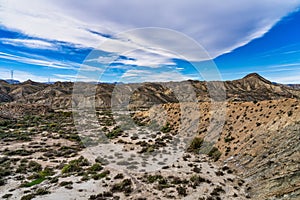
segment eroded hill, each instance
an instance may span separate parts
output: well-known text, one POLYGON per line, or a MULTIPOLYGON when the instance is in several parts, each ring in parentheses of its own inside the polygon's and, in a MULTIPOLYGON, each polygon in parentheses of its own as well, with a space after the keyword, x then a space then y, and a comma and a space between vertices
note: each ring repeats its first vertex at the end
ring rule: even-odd
POLYGON ((274 84, 257 74, 251 74, 239 80, 222 82, 184 81, 180 82, 131 84, 86 84, 78 85, 84 89, 77 91, 80 96, 88 87, 94 89, 96 95, 90 94, 77 99, 73 98, 74 83, 43 84, 29 81, 19 84, 9 84, 4 81, 0 81, 0 144, 0 192, 4 199, 54 199, 58 198, 69 199, 201 199, 205 200, 218 199, 300 199, 300 165, 299 160, 300 144, 300 116, 299 90, 278 84, 274 84), (92 101, 95 101, 96 119, 82 119, 76 128, 71 110, 73 104, 83 109, 92 101), (179 148, 177 140, 189 135, 197 138, 188 143, 182 154, 173 162, 168 161, 179 148), (114 112, 109 108, 113 102, 131 110, 114 112), (139 170, 156 163, 159 170, 144 172, 139 170), (124 94, 130 94, 130 101, 123 106, 124 94), (218 95, 217 87, 223 87, 226 96, 218 95), (105 147, 98 156, 97 149, 105 144, 112 144, 105 147), (134 122, 136 127, 126 121, 126 115, 134 122), (120 152, 113 152, 117 148, 120 152), (80 134, 81 129, 85 135, 80 134), (213 102, 210 95, 214 96, 213 102))
MULTIPOLYGON (((83 84, 82 89, 77 89, 79 93, 84 93, 86 89, 92 87, 96 92, 82 97, 76 102, 72 96, 72 91, 74 84, 69 82, 58 82, 54 84, 44 84, 31 81, 27 81, 23 83, 11 85, 2 80, 0 84, 0 102, 34 103, 47 105, 54 109, 70 109, 72 104, 77 105, 78 103, 87 101, 88 99, 95 98, 95 106, 101 108, 107 108, 111 106, 111 101, 112 97, 118 102, 122 102, 123 94, 130 94, 130 102, 129 106, 131 109, 148 108, 154 105, 166 103, 185 102, 194 101, 196 99, 201 102, 211 101, 211 97, 218 101, 218 96, 214 92, 218 93, 224 91, 224 98, 222 95, 221 100, 234 101, 243 101, 266 100, 285 98, 300 98, 300 91, 283 85, 274 84, 255 73, 247 76, 241 79, 232 81, 218 82, 192 81, 157 83, 129 84, 113 84, 101 83, 96 85, 90 84, 83 84), (174 92, 177 92, 184 99, 179 99, 179 95, 174 92)), ((80 83, 77 83, 77 88, 80 87, 80 83)))
MULTIPOLYGON (((298 99, 292 99, 287 99, 258 101, 252 102, 228 102, 226 108, 226 120, 219 138, 214 145, 220 153, 216 160, 221 166, 233 168, 235 172, 249 182, 248 191, 253 199, 298 199, 300 196, 299 161, 300 151, 300 103, 298 99)), ((181 109, 189 108, 190 104, 165 104, 158 106, 167 113, 167 120, 173 130, 177 130, 181 128, 180 126, 187 126, 188 122, 181 118, 181 109), (177 123, 181 120, 181 124, 177 123)), ((199 110, 201 114, 199 120, 198 137, 203 138, 212 133, 207 130, 212 119, 211 103, 205 102, 199 104, 199 110)), ((137 113, 136 118, 145 123, 149 123, 153 118, 152 108, 150 110, 137 113)), ((160 117, 154 120, 162 120, 160 117)))

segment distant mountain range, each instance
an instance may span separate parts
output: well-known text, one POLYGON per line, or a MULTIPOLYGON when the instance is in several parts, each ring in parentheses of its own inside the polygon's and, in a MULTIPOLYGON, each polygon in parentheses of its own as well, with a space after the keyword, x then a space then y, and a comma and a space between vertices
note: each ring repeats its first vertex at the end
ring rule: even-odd
POLYGON ((285 85, 294 89, 300 89, 300 84, 287 84, 285 85))
POLYGON ((20 81, 12 79, 5 79, 7 80, 3 80, 10 84, 17 84, 22 83, 20 81))
MULTIPOLYGON (((274 84, 280 85, 284 85, 290 87, 294 89, 300 89, 300 84, 282 84, 275 82, 271 82, 274 84)), ((0 79, 0 81, 4 81, 10 84, 20 84, 21 82, 22 81, 11 79, 0 79)), ((56 82, 39 82, 42 83, 49 84, 53 84, 56 82)), ((122 82, 113 82, 115 83, 110 83, 113 84, 125 84, 122 82)), ((100 84, 97 82, 88 82, 91 84, 100 84)), ((259 75, 256 73, 252 73, 253 76, 253 74, 257 74, 259 77, 261 75, 259 75)), ((30 79, 26 81, 31 81, 30 79)), ((252 74, 250 74, 247 76, 251 75, 252 74)), ((108 82, 107 84, 109 84, 108 82)))
MULTIPOLYGON (((148 108, 155 104, 168 103, 176 103, 178 100, 170 88, 180 91, 184 95, 187 101, 192 98, 192 94, 190 94, 182 88, 184 85, 188 85, 192 86, 199 101, 210 101, 210 96, 213 91, 209 91, 208 83, 214 87, 218 87, 218 84, 223 83, 226 91, 226 99, 229 101, 243 101, 266 100, 285 98, 300 98, 300 94, 299 85, 287 85, 273 83, 267 80, 258 74, 252 73, 241 79, 221 82, 220 81, 210 82, 191 80, 179 82, 149 83, 138 84, 134 83, 130 84, 119 84, 118 87, 125 93, 129 93, 134 90, 135 91, 131 96, 131 103, 130 107, 135 108, 143 107, 148 108)), ((8 102, 31 103, 48 105, 52 108, 70 108, 72 103, 72 93, 74 83, 68 82, 56 82, 52 84, 34 82, 30 80, 20 83, 14 80, 12 82, 1 80, 0 83, 0 102, 8 102)), ((96 107, 109 107, 111 103, 111 98, 116 84, 100 83, 96 85, 96 107)), ((122 97, 116 94, 115 99, 120 102, 122 97)))

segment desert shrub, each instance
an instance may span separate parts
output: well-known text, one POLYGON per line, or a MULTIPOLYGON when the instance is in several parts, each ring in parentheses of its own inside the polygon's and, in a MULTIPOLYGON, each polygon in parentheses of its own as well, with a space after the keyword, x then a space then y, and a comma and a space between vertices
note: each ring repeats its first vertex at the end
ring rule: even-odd
POLYGON ((39 172, 39 176, 41 177, 45 177, 54 175, 55 173, 53 169, 48 167, 45 168, 45 169, 39 172))
POLYGON ((16 149, 18 150, 10 151, 9 150, 3 153, 8 156, 13 156, 17 155, 22 156, 27 156, 32 154, 34 152, 24 149, 16 149))
POLYGON ((95 160, 95 162, 100 163, 102 164, 100 165, 108 165, 109 163, 110 162, 106 159, 101 157, 97 157, 95 160))
POLYGON ((72 185, 74 183, 71 181, 63 181, 58 185, 62 187, 69 185, 72 185))
POLYGON ((34 161, 30 161, 28 164, 27 169, 28 171, 33 172, 37 172, 42 170, 42 166, 38 163, 34 161))
POLYGON ((95 174, 91 177, 95 180, 98 180, 103 178, 110 174, 110 171, 108 170, 105 171, 99 174, 95 174))
POLYGON ((46 167, 45 169, 39 172, 32 175, 33 176, 27 177, 30 179, 36 179, 30 182, 27 182, 21 185, 24 187, 30 187, 41 183, 45 180, 46 180, 47 177, 50 176, 54 175, 55 173, 52 168, 46 167))
POLYGON ((0 167, 0 178, 5 177, 11 175, 11 172, 9 168, 4 168, 0 167))
POLYGON ((155 145, 150 145, 146 147, 143 147, 141 151, 138 152, 140 153, 150 153, 155 151, 155 145))
POLYGON ((77 133, 71 133, 73 132, 69 133, 66 133, 60 134, 60 137, 68 140, 77 142, 81 142, 81 138, 80 137, 77 133))
POLYGON ((113 128, 114 129, 105 135, 110 139, 112 139, 116 138, 122 134, 123 130, 118 126, 117 126, 113 128))
POLYGON ((180 186, 176 188, 177 191, 180 196, 186 196, 187 194, 186 188, 181 186, 180 186))
POLYGON ((136 134, 132 136, 131 139, 131 140, 135 140, 139 139, 138 135, 136 134))
POLYGON ((91 195, 89 198, 89 200, 93 200, 104 199, 111 199, 108 197, 113 197, 113 194, 110 192, 104 192, 102 193, 101 193, 97 195, 91 195))
POLYGON ((190 179, 191 182, 198 186, 200 183, 209 182, 208 180, 202 177, 197 175, 193 175, 190 179))
POLYGON ((149 183, 153 183, 157 181, 158 180, 162 179, 164 178, 160 175, 149 175, 147 178, 147 182, 149 183))
POLYGON ((118 174, 113 178, 116 179, 123 179, 124 177, 124 175, 120 173, 118 174))
POLYGON ((13 194, 8 194, 10 193, 3 195, 2 198, 5 199, 9 199, 12 195, 13 194))
POLYGON ((23 163, 21 163, 16 170, 16 173, 26 173, 27 171, 27 165, 23 163))
POLYGON ((2 186, 6 184, 6 181, 5 180, 0 178, 0 186, 2 186))
POLYGON ((213 147, 208 154, 208 156, 209 156, 215 161, 219 160, 220 157, 222 153, 217 149, 219 148, 213 147))
POLYGON ((225 193, 224 189, 222 187, 218 186, 216 187, 215 187, 211 193, 212 196, 219 196, 221 192, 222 193, 225 193))
POLYGON ((93 172, 97 172, 102 170, 104 168, 98 163, 96 163, 92 165, 89 169, 89 171, 93 172))
POLYGON ((166 133, 170 132, 172 130, 171 126, 169 122, 168 122, 161 128, 161 132, 166 133))
POLYGON ((54 177, 50 179, 50 183, 56 183, 60 180, 59 179, 58 177, 54 177))
POLYGON ((132 183, 130 179, 126 179, 122 181, 122 182, 114 184, 111 188, 111 191, 112 193, 117 192, 123 192, 126 194, 124 195, 129 195, 132 191, 132 183))
POLYGON ((223 176, 225 174, 221 171, 218 171, 214 173, 218 176, 223 176))
POLYGON ((8 120, 0 120, 0 125, 1 127, 5 127, 9 125, 10 123, 10 121, 8 120))
POLYGON ((226 143, 230 142, 235 139, 234 137, 230 136, 229 137, 225 137, 224 139, 224 143, 225 141, 226 143))
POLYGON ((189 151, 187 152, 195 152, 195 153, 199 152, 200 149, 203 143, 203 138, 195 137, 192 141, 190 145, 187 150, 189 151))
POLYGON ((41 188, 37 189, 37 191, 35 193, 35 195, 45 195, 50 193, 47 189, 41 188))
POLYGON ((80 158, 70 161, 68 165, 67 163, 62 169, 62 171, 63 175, 65 173, 75 172, 79 172, 83 170, 82 166, 88 166, 89 164, 88 160, 81 156, 80 158))
POLYGON ((168 183, 167 179, 161 179, 158 181, 158 185, 155 187, 159 190, 165 190, 163 189, 168 188, 172 186, 173 185, 168 184, 168 183))
POLYGON ((36 196, 33 194, 27 194, 29 195, 25 195, 21 197, 21 200, 30 200, 34 198, 36 196))

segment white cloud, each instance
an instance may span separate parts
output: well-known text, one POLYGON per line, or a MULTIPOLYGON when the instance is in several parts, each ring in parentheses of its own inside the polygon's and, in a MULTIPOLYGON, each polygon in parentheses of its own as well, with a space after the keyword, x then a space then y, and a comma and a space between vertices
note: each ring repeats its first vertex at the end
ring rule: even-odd
POLYGON ((274 76, 270 77, 270 80, 274 80, 279 83, 288 84, 300 84, 300 73, 298 72, 294 72, 293 75, 292 75, 285 77, 280 76, 282 75, 276 76, 274 76))
POLYGON ((38 58, 40 59, 26 57, 24 56, 19 56, 11 54, 6 53, 4 52, 0 52, 0 58, 3 59, 16 61, 22 63, 35 65, 47 67, 61 69, 78 69, 71 65, 66 63, 61 62, 54 60, 47 60, 44 58, 38 58))
POLYGON ((121 63, 125 65, 132 65, 148 67, 153 68, 157 68, 162 66, 163 65, 176 65, 176 63, 172 61, 171 62, 171 58, 175 56, 174 54, 170 54, 174 56, 166 56, 162 53, 156 52, 149 52, 142 50, 137 50, 135 51, 123 53, 124 56, 131 58, 134 58, 132 59, 122 59, 115 62, 121 63))
POLYGON ((71 82, 78 81, 92 81, 88 79, 88 77, 77 75, 61 74, 52 74, 56 77, 65 81, 67 80, 68 81, 73 81, 71 82))
MULTIPOLYGON (((182 1, 166 0, 162 1, 154 0, 150 1, 130 0, 125 1, 107 0, 74 1, 72 0, 57 1, 53 0, 0 0, 2 6, 0 16, 1 24, 7 27, 21 31, 26 34, 43 38, 68 42, 88 47, 97 47, 102 42, 106 40, 112 40, 98 34, 95 34, 87 30, 91 30, 106 34, 112 34, 127 30, 130 28, 151 27, 160 27, 173 29, 181 32, 191 37, 201 44, 209 53, 213 57, 217 56, 247 43, 255 38, 260 37, 270 29, 273 25, 285 15, 294 10, 300 3, 298 0, 283 1, 281 0, 242 0, 238 1, 234 0, 229 0, 225 3, 220 1, 214 0, 209 1, 199 0, 182 1)), ((160 35, 157 33, 151 37, 157 37, 155 42, 160 43, 161 48, 166 49, 171 45, 179 49, 185 46, 179 41, 174 41, 160 40, 160 35)), ((126 43, 126 45, 135 45, 140 48, 146 44, 151 45, 153 39, 149 42, 148 35, 133 35, 135 44, 126 43)), ((115 40, 115 46, 106 46, 103 50, 114 52, 123 52, 127 49, 120 40, 115 40)), ((195 57, 193 50, 186 47, 191 57, 195 57)))
POLYGON ((176 71, 166 71, 158 72, 147 70, 143 70, 136 69, 132 70, 129 70, 124 73, 120 80, 118 80, 116 81, 123 82, 131 82, 129 83, 138 82, 158 82, 177 81, 181 81, 191 79, 195 79, 196 75, 195 76, 189 75, 184 75, 176 71))
POLYGON ((0 52, 0 59, 3 59, 15 61, 26 64, 37 65, 39 66, 52 68, 61 69, 75 70, 76 71, 80 69, 80 70, 89 72, 93 72, 97 71, 99 74, 99 72, 103 72, 104 69, 100 67, 96 67, 89 65, 81 64, 69 61, 64 61, 50 60, 42 56, 33 55, 25 53, 23 56, 19 56, 3 52, 0 52))
POLYGON ((23 46, 29 48, 40 49, 57 50, 58 50, 58 48, 55 44, 48 42, 40 40, 34 39, 10 39, 4 38, 0 40, 3 44, 7 44, 15 46, 23 46))

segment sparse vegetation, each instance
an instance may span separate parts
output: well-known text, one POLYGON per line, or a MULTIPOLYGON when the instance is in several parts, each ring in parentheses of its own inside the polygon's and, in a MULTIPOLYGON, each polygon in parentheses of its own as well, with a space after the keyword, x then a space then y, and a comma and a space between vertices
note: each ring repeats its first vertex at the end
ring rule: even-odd
POLYGON ((169 122, 168 122, 161 128, 161 132, 166 133, 170 132, 172 129, 172 128, 169 122))
POLYGON ((188 149, 187 148, 188 152, 191 152, 198 153, 203 143, 203 138, 197 137, 195 137, 192 141, 188 149))
MULTIPOLYGON (((122 112, 111 113, 108 102, 105 108, 96 106, 96 113, 101 127, 94 126, 93 120, 82 121, 82 128, 87 130, 86 135, 78 134, 74 125, 72 112, 63 110, 68 110, 69 99, 64 96, 66 88, 57 87, 61 96, 53 98, 49 93, 49 100, 54 103, 55 112, 46 105, 45 109, 36 104, 34 94, 30 95, 30 104, 19 104, 17 99, 13 104, 0 103, 0 107, 5 108, 0 115, 0 140, 2 147, 0 161, 0 187, 4 190, 0 198, 7 199, 32 199, 40 195, 45 195, 60 188, 64 190, 71 189, 70 196, 79 194, 85 199, 129 199, 144 200, 148 196, 154 199, 179 199, 199 190, 206 192, 200 193, 198 198, 203 200, 239 198, 250 197, 247 193, 255 195, 255 191, 245 182, 236 176, 236 172, 244 173, 261 185, 256 190, 260 192, 271 191, 277 198, 293 194, 294 185, 286 185, 286 180, 297 184, 296 160, 297 142, 299 137, 298 116, 299 102, 298 97, 291 99, 277 99, 290 92, 286 89, 274 96, 268 93, 269 86, 260 90, 257 85, 249 83, 244 88, 244 81, 238 81, 240 85, 237 89, 230 81, 226 83, 233 92, 229 90, 228 97, 226 120, 222 131, 214 143, 204 142, 204 138, 210 134, 208 126, 214 118, 210 111, 211 103, 203 100, 202 93, 198 97, 201 116, 198 129, 195 133, 198 136, 193 139, 184 153, 171 164, 168 159, 184 150, 186 146, 179 145, 177 136, 181 137, 179 129, 188 130, 190 121, 188 117, 182 115, 182 111, 192 114, 196 110, 188 107, 190 102, 180 104, 172 102, 166 104, 165 101, 171 100, 170 92, 160 93, 157 85, 151 85, 151 91, 139 90, 143 95, 146 91, 151 104, 166 111, 167 116, 158 116, 146 102, 141 111, 137 111, 138 107, 130 108, 130 114, 122 112), (92 163, 80 155, 86 155, 83 149, 112 142, 117 148, 121 147, 123 152, 112 151, 99 157, 92 163), (161 168, 155 172, 135 173, 141 164, 144 168, 153 163, 161 168), (98 194, 90 188, 77 186, 87 182, 101 185, 104 191, 98 194), (127 169, 122 173, 113 169, 108 164, 120 165, 127 169), (275 177, 281 177, 272 181, 272 188, 268 188, 267 184, 261 184, 260 178, 266 182, 275 177), (138 126, 138 130, 134 130, 130 120, 126 121, 129 115, 138 126), (278 192, 279 185, 286 186, 289 193, 278 192), (219 169, 218 163, 212 163, 219 160, 219 164, 229 163, 219 169), (160 125, 165 119, 169 120, 161 129, 160 125), (231 190, 230 195, 224 188, 228 186, 231 190), (142 159, 141 163, 135 161, 137 157, 142 159), (6 185, 12 181, 18 185, 6 185), (272 130, 280 126, 282 130, 272 130), (94 128, 95 132, 91 131, 87 128, 94 128), (235 166, 242 166, 237 171, 235 166), (261 91, 267 91, 262 96, 261 91), (162 105, 159 99, 164 99, 162 105), (8 110, 12 115, 7 115, 8 110), (162 96, 157 97, 157 93, 162 96)), ((132 98, 129 106, 136 106, 141 104, 144 99, 137 95, 132 98), (135 100, 142 101, 135 105, 135 100)), ((202 82, 190 81, 197 92, 202 90, 202 82)), ((105 85, 101 92, 109 97, 111 92, 105 91, 105 85)), ((41 95, 39 102, 48 101, 41 95)), ((22 101, 29 101, 25 93, 22 101)), ((278 91, 271 85, 272 91, 278 91)), ((96 100, 102 97, 97 94, 96 100)), ((108 101, 106 97, 100 100, 108 101)), ((69 89, 68 95, 72 94, 69 89)))
POLYGON ((82 166, 88 166, 89 164, 88 160, 81 156, 80 158, 70 161, 69 164, 65 165, 62 169, 62 173, 65 174, 63 173, 79 172, 83 170, 82 166))
POLYGON ((130 179, 124 179, 124 180, 120 182, 115 184, 111 187, 111 191, 112 193, 119 192, 124 192, 125 195, 129 195, 133 190, 132 187, 132 183, 130 179))
POLYGON ((219 148, 213 147, 208 154, 214 161, 218 161, 222 154, 218 149, 219 148))

